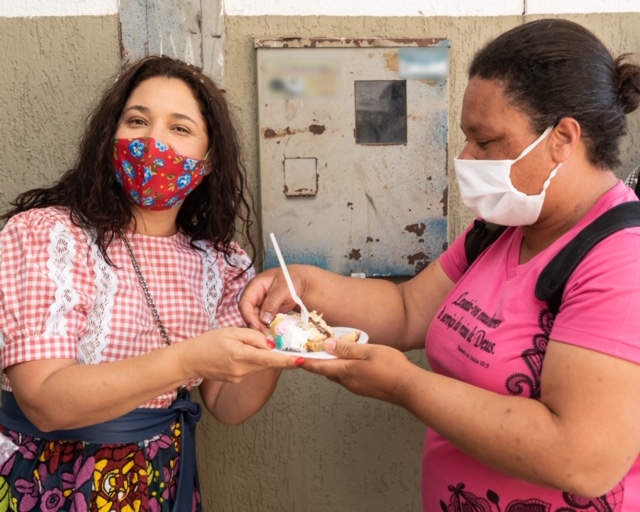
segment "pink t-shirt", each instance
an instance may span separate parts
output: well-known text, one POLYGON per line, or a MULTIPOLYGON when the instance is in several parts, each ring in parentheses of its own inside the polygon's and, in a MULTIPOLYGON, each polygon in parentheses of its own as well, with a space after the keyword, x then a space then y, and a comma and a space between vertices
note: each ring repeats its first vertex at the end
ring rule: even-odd
MULTIPOLYGON (((435 372, 505 395, 539 398, 541 371, 547 344, 550 339, 591 349, 640 363, 640 228, 628 228, 609 236, 590 251, 568 280, 559 312, 554 322, 544 302, 535 299, 534 288, 539 274, 552 257, 582 228, 612 206, 635 199, 634 193, 621 182, 604 195, 580 223, 545 250, 523 265, 518 264, 522 235, 522 228, 510 228, 467 269, 463 234, 440 257, 443 270, 456 283, 436 315, 426 336, 426 351, 429 363, 435 372)), ((493 470, 466 455, 431 429, 427 429, 423 458, 422 494, 425 512, 458 511, 469 510, 485 512, 544 512, 593 511, 637 512, 640 508, 640 457, 635 463, 625 479, 607 495, 596 499, 581 498, 519 480, 493 470)))
MULTIPOLYGON (((33 360, 62 358, 75 359, 81 364, 96 364, 129 358, 161 348, 164 344, 124 244, 117 236, 107 250, 113 266, 108 265, 89 234, 70 222, 68 211, 60 208, 32 209, 11 218, 0 233, 0 364, 3 369, 11 365, 33 360)), ((156 237, 126 233, 171 343, 176 343, 214 328, 245 325, 238 308, 238 295, 254 273, 253 269, 236 279, 251 263, 246 253, 236 245, 231 259, 233 266, 209 242, 195 242, 202 250, 191 248, 190 238, 181 232, 169 237, 156 237)), ((175 397, 176 392, 169 392, 147 402, 145 407, 168 407, 175 397)), ((3 371, 2 389, 11 390, 9 381, 3 371)), ((200 380, 193 380, 188 387, 200 384, 200 380)))

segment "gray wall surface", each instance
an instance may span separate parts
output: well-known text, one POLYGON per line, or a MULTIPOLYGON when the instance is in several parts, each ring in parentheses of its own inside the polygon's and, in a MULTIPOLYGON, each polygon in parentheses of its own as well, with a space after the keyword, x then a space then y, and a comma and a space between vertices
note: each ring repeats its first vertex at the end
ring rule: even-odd
POLYGON ((86 115, 109 80, 114 79, 121 63, 118 41, 119 19, 115 16, 104 17, 82 17, 0 18, 0 113, 2 120, 0 127, 0 209, 4 211, 10 201, 19 193, 26 189, 51 183, 73 162, 86 115))
MULTIPOLYGON (((273 398, 260 413, 240 427, 223 427, 205 414, 198 431, 199 460, 205 510, 229 512, 417 512, 421 509, 419 488, 421 448, 425 427, 405 411, 386 404, 354 396, 330 382, 299 370, 285 372, 273 398)), ((86 115, 104 86, 115 77, 120 63, 119 22, 117 16, 57 18, 0 18, 0 101, 2 120, 0 124, 0 210, 21 191, 51 182, 70 166, 86 115)), ((512 27, 536 17, 462 17, 415 18, 255 16, 225 18, 224 86, 239 128, 254 195, 258 198, 258 136, 254 39, 284 36, 318 37, 419 36, 450 38, 451 42, 449 169, 464 140, 458 126, 468 60, 485 41, 512 27)), ((616 54, 640 50, 640 13, 566 16, 591 28, 616 54)), ((630 116, 630 132, 624 143, 622 177, 640 162, 640 113, 630 116)), ((450 237, 459 234, 471 217, 459 201, 454 178, 450 171, 450 237)), ((423 355, 419 351, 409 355, 418 364, 426 366, 423 355)))

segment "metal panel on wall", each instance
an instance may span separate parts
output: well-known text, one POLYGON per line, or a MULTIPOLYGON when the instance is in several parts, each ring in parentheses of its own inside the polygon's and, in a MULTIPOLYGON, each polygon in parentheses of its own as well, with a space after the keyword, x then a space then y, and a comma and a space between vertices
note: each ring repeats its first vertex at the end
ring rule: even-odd
POLYGON ((277 266, 276 255, 266 236, 274 231, 287 263, 309 263, 346 275, 383 276, 413 276, 442 252, 447 242, 447 157, 449 41, 445 39, 317 39, 281 38, 255 41, 257 47, 261 215, 265 237, 265 268, 277 266))

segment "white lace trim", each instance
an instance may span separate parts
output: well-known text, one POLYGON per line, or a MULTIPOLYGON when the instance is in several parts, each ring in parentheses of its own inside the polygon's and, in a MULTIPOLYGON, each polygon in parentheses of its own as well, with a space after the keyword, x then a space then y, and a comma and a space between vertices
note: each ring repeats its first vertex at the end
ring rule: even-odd
POLYGON ((94 263, 96 296, 94 305, 87 317, 87 334, 79 341, 78 350, 78 360, 80 364, 93 364, 102 362, 103 358, 102 353, 107 345, 107 338, 112 317, 118 280, 112 267, 108 265, 96 244, 91 243, 91 257, 94 263))
POLYGON ((49 258, 47 262, 47 267, 49 271, 49 276, 57 285, 55 300, 49 308, 49 315, 45 323, 46 327, 45 336, 66 336, 66 320, 65 315, 77 305, 79 300, 78 296, 72 285, 72 263, 76 253, 76 246, 74 238, 62 222, 57 222, 50 235, 50 242, 48 249, 49 258))
MULTIPOLYGON (((2 348, 6 346, 6 341, 5 343, 4 337, 1 330, 0 331, 0 348, 2 348)), ((2 245, 0 242, 0 268, 2 265, 2 245)))
POLYGON ((218 304, 222 297, 223 280, 218 268, 217 261, 218 256, 211 246, 200 240, 193 242, 203 251, 199 252, 202 256, 204 279, 203 278, 202 297, 204 307, 208 315, 210 324, 212 328, 217 328, 217 322, 216 317, 218 304))
POLYGON ((251 264, 250 258, 245 254, 238 253, 234 253, 229 257, 229 262, 235 267, 241 269, 248 269, 246 274, 249 280, 255 276, 255 268, 253 267, 249 268, 251 264))

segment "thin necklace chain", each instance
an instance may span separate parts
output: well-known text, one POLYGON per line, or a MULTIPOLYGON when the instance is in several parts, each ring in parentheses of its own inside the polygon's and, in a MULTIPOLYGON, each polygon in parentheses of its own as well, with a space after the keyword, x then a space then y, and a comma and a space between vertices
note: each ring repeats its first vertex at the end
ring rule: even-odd
POLYGON ((134 271, 135 271, 144 294, 153 316, 155 320, 161 336, 164 342, 168 347, 171 343, 166 330, 161 320, 153 299, 147 285, 130 244, 122 230, 119 230, 119 236, 125 245, 130 257, 134 271))

